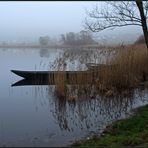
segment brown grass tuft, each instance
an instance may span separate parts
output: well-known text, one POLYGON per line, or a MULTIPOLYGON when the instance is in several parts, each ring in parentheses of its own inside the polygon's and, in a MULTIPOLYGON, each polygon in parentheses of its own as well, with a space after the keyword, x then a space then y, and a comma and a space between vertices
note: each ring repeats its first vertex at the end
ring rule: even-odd
MULTIPOLYGON (((113 67, 109 68, 107 68, 107 66, 101 68, 101 70, 96 69, 93 71, 97 71, 97 77, 93 77, 92 71, 88 71, 88 75, 77 75, 70 78, 69 79, 71 80, 67 80, 66 75, 66 74, 61 75, 56 75, 54 78, 55 83, 56 87, 56 94, 60 97, 65 97, 70 99, 68 100, 74 100, 79 97, 77 96, 81 93, 75 93, 78 92, 82 91, 80 86, 85 82, 91 86, 91 85, 95 85, 95 89, 96 88, 106 96, 112 96, 116 94, 116 92, 118 92, 122 90, 128 90, 128 89, 137 87, 143 80, 144 82, 147 74, 148 76, 148 51, 145 45, 143 44, 139 44, 141 45, 133 45, 118 47, 116 47, 116 54, 114 54, 112 58, 110 57, 106 57, 106 64, 109 65, 114 65, 113 67), (68 89, 67 85, 67 81, 70 81, 72 83, 77 83, 77 88, 73 89, 68 89)), ((89 92, 90 91, 86 91, 85 93, 89 92)), ((87 90, 89 89, 84 89, 87 90)))
POLYGON ((100 72, 100 81, 98 81, 98 87, 104 90, 113 89, 124 89, 134 87, 138 85, 139 85, 140 82, 144 81, 144 74, 147 73, 148 73, 148 52, 145 46, 144 45, 140 45, 136 46, 132 45, 134 46, 128 46, 121 49, 120 50, 116 56, 111 59, 108 63, 109 64, 117 65, 117 67, 110 69, 104 69, 104 70, 100 72))

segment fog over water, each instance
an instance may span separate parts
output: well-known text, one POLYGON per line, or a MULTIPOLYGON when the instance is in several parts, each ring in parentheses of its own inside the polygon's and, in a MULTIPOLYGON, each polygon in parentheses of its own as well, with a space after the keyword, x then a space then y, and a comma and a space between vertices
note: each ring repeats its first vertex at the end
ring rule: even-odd
POLYGON ((101 134, 105 127, 117 120, 128 117, 132 114, 131 110, 140 106, 148 104, 148 89, 141 86, 139 88, 119 94, 116 96, 107 96, 109 91, 113 94, 114 89, 105 92, 105 97, 99 90, 104 90, 102 86, 101 77, 106 71, 102 74, 98 75, 100 72, 98 68, 94 71, 93 67, 90 67, 91 63, 96 63, 100 64, 104 71, 104 64, 109 63, 108 61, 119 53, 118 48, 103 46, 98 46, 98 43, 105 44, 110 43, 115 44, 129 43, 136 40, 138 36, 142 34, 141 28, 132 26, 130 27, 117 28, 113 30, 106 30, 94 35, 99 42, 94 41, 90 33, 90 38, 85 38, 88 34, 80 36, 79 34, 84 32, 84 22, 86 15, 85 9, 90 9, 97 3, 101 8, 104 2, 87 1, 77 2, 58 2, 44 2, 28 2, 4 1, 0 3, 0 65, 1 69, 0 80, 1 83, 0 88, 0 147, 32 147, 67 146, 78 140, 89 138, 92 136, 101 134), (49 71, 49 75, 43 72, 40 73, 42 78, 36 77, 25 79, 15 74, 16 70, 29 71, 49 71), (52 41, 59 41, 60 35, 65 33, 74 32, 74 37, 71 37, 69 42, 65 42, 65 37, 62 44, 52 43, 52 41))
MULTIPOLYGON (((84 29, 84 20, 86 16, 85 9, 90 9, 97 3, 100 7, 102 2, 89 1, 77 2, 57 2, 20 2, 12 2, 8 1, 6 2, 0 2, 0 42, 4 41, 15 42, 21 42, 25 41, 28 42, 37 41, 40 36, 44 36, 47 35, 51 37, 58 38, 62 33, 71 32, 78 32, 83 29, 84 29)), ((117 29, 100 32, 97 36, 98 38, 102 40, 102 42, 109 42, 113 40, 113 38, 116 42, 119 41, 124 40, 124 42, 127 42, 135 40, 142 32, 141 28, 139 27, 132 26, 128 27, 118 28, 117 29)))

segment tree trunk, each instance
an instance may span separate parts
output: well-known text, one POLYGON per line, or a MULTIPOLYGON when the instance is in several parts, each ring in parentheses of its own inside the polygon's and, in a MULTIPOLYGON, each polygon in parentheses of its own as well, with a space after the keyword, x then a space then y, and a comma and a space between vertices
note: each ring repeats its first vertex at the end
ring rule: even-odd
POLYGON ((145 41, 147 48, 148 50, 148 31, 146 19, 144 12, 142 1, 143 0, 136 0, 136 3, 139 10, 141 19, 142 27, 144 35, 145 41))

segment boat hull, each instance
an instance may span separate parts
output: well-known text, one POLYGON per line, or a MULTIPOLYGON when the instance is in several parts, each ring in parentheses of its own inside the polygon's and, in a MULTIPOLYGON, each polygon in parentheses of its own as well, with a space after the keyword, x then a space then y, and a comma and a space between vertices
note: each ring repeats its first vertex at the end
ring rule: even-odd
POLYGON ((53 79, 57 77, 65 77, 67 79, 72 79, 76 77, 76 78, 80 77, 85 78, 83 77, 89 78, 91 76, 95 77, 96 75, 97 77, 97 73, 92 71, 25 71, 15 70, 11 70, 11 72, 15 73, 17 75, 22 77, 26 79, 33 79, 44 80, 53 79))
POLYGON ((49 71, 25 71, 15 70, 11 70, 12 73, 13 71, 13 73, 26 79, 42 79, 40 78, 44 79, 47 79, 49 74, 49 71))

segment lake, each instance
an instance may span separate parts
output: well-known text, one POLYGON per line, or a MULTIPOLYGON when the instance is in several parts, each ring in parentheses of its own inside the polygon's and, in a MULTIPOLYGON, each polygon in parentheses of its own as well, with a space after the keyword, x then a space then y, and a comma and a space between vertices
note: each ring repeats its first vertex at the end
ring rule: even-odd
POLYGON ((148 103, 148 91, 144 89, 139 90, 137 89, 128 96, 120 95, 118 97, 110 98, 101 96, 96 92, 94 87, 87 86, 87 92, 85 87, 81 86, 82 91, 81 93, 73 86, 67 86, 78 95, 77 99, 74 101, 58 98, 55 94, 55 85, 31 85, 11 87, 12 84, 22 79, 22 78, 10 72, 11 69, 25 70, 57 70, 61 69, 72 70, 86 70, 85 63, 90 62, 102 63, 105 61, 105 57, 108 56, 108 52, 85 50, 81 51, 77 50, 67 51, 60 49, 0 49, 0 66, 1 70, 0 79, 1 84, 0 87, 0 146, 65 146, 70 144, 76 140, 82 139, 92 135, 101 133, 106 126, 115 120, 127 117, 131 114, 130 110, 148 103), (67 65, 63 67, 59 65, 61 61, 63 65, 67 65), (62 61, 62 56, 65 59, 62 61))

